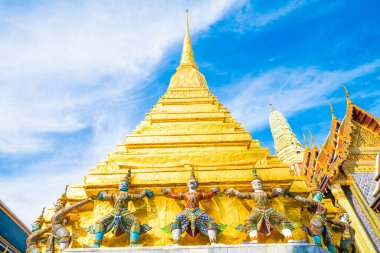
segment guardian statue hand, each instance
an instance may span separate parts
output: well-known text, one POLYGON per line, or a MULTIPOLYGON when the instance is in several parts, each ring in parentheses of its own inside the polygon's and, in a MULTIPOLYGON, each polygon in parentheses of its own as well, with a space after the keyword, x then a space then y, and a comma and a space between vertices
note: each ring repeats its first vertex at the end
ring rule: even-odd
POLYGON ((146 195, 149 199, 150 198, 154 196, 154 194, 151 190, 147 190, 146 188, 145 192, 146 190, 146 195))
POLYGON ((284 194, 285 193, 284 189, 280 188, 273 188, 272 192, 274 196, 278 196, 284 194))
POLYGON ((220 188, 218 187, 214 188, 211 188, 211 191, 216 194, 217 193, 221 192, 220 191, 220 188))
POLYGON ((103 200, 103 195, 107 193, 106 191, 102 191, 98 193, 97 198, 101 200, 102 198, 103 200))
POLYGON ((224 193, 229 196, 233 195, 235 189, 234 188, 230 188, 225 190, 224 189, 224 193))
POLYGON ((164 188, 160 190, 162 191, 161 192, 165 194, 169 194, 170 190, 169 188, 164 188))

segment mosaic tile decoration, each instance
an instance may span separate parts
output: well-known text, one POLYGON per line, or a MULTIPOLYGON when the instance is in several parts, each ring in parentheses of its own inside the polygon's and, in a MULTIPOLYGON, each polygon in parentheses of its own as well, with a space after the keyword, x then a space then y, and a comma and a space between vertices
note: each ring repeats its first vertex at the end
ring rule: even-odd
POLYGON ((360 220, 363 226, 370 238, 372 242, 376 248, 378 253, 380 253, 380 238, 376 236, 375 232, 370 224, 370 223, 364 214, 359 204, 355 198, 354 198, 352 193, 349 187, 342 187, 343 190, 346 195, 347 199, 348 199, 360 220))
POLYGON ((369 204, 371 204, 373 202, 374 198, 372 195, 372 194, 374 191, 376 186, 376 182, 374 179, 374 172, 371 172, 367 173, 352 173, 352 174, 356 181, 363 195, 366 199, 368 203, 369 204))

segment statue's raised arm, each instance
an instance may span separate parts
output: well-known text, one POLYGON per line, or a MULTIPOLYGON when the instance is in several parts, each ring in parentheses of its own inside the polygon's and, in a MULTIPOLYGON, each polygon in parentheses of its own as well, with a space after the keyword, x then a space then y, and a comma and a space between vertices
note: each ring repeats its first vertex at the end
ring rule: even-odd
POLYGON ((249 192, 241 192, 237 190, 234 188, 230 188, 225 190, 224 189, 224 193, 229 196, 235 196, 242 199, 248 199, 252 198, 251 193, 249 192))
POLYGON ((288 196, 304 204, 312 206, 312 205, 316 205, 316 202, 314 200, 303 197, 299 195, 295 194, 291 192, 285 192, 285 196, 288 196))
POLYGON ((154 194, 153 193, 151 190, 146 190, 148 189, 144 190, 141 193, 137 194, 130 194, 131 198, 131 200, 136 200, 143 199, 145 197, 149 197, 147 198, 153 197, 154 194))
POLYGON ((168 188, 164 188, 160 190, 162 191, 161 192, 165 194, 167 194, 174 199, 180 200, 184 199, 183 194, 184 193, 175 193, 173 189, 168 188))
POLYGON ((63 209, 62 212, 64 214, 70 213, 71 211, 76 209, 86 204, 91 201, 93 201, 93 199, 91 198, 87 198, 87 199, 80 201, 79 202, 75 204, 70 206, 63 209))

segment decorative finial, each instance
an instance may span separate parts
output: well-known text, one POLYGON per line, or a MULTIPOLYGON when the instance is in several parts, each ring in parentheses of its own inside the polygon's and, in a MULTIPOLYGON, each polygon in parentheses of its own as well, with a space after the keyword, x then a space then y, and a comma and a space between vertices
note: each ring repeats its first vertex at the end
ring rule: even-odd
POLYGON ((331 103, 328 103, 330 107, 331 113, 333 116, 334 114, 334 109, 331 103))
POLYGON ((45 206, 42 210, 42 211, 40 215, 37 219, 36 222, 38 222, 42 223, 43 222, 43 218, 45 209, 45 206))
POLYGON ((253 175, 253 180, 261 180, 261 179, 258 175, 256 169, 252 169, 253 175))
POLYGON ((311 131, 309 131, 309 133, 311 137, 311 143, 314 148, 315 146, 315 142, 313 141, 315 141, 314 138, 314 137, 311 131))
POLYGON ((197 68, 196 64, 195 63, 191 40, 190 38, 189 25, 188 10, 186 10, 186 32, 184 40, 182 54, 181 59, 180 66, 187 66, 197 68))
POLYGON ((191 172, 189 180, 196 180, 194 168, 193 166, 191 169, 191 172))
POLYGON ((308 145, 308 140, 305 134, 303 132, 302 136, 303 134, 304 144, 305 149, 308 145))
POLYGON ((67 201, 67 192, 69 185, 67 185, 65 186, 65 190, 64 192, 58 199, 57 203, 61 201, 61 202, 66 203, 67 201))
POLYGON ((271 109, 271 111, 275 111, 276 110, 271 102, 270 104, 269 102, 269 105, 271 109))
POLYGON ((45 209, 45 206, 42 210, 40 217, 43 217, 45 209))
POLYGON ((124 178, 123 181, 126 181, 129 185, 131 181, 131 168, 129 168, 127 173, 124 178))
POLYGON ((346 86, 342 85, 342 86, 344 89, 346 94, 346 98, 349 98, 350 94, 346 86))
POLYGON ((67 193, 69 185, 66 185, 65 187, 65 191, 64 192, 61 196, 60 199, 65 200, 67 199, 66 195, 67 197, 67 193))

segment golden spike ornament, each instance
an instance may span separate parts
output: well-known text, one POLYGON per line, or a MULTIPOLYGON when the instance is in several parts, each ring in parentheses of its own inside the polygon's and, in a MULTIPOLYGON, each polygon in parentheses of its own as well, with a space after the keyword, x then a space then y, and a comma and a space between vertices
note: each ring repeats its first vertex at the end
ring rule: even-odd
POLYGON ((40 215, 37 219, 37 221, 42 222, 43 222, 44 218, 44 216, 45 206, 42 210, 41 214, 40 215))
POLYGON ((303 133, 302 133, 304 141, 304 147, 306 148, 308 145, 308 140, 305 134, 303 133))
POLYGON ((192 167, 191 170, 191 172, 189 180, 196 180, 194 167, 192 167))
POLYGON ((66 184, 64 193, 60 196, 58 200, 65 201, 67 200, 67 193, 69 185, 67 185, 66 184))
POLYGON ((309 131, 309 135, 310 133, 312 147, 315 147, 315 142, 314 137, 311 131, 309 131))
POLYGON ((252 169, 253 176, 253 180, 260 180, 261 182, 261 178, 258 176, 257 171, 256 169, 252 169))
POLYGON ((330 108, 331 114, 334 115, 334 109, 331 103, 328 103, 330 108))
POLYGON ((349 98, 350 94, 346 86, 344 85, 341 86, 344 88, 346 94, 346 98, 349 98))
POLYGON ((192 67, 197 69, 196 63, 195 63, 191 40, 190 38, 189 25, 188 10, 186 10, 186 32, 184 40, 182 54, 181 58, 180 67, 192 67))
POLYGON ((124 178, 123 181, 126 181, 129 185, 131 182, 131 169, 129 168, 127 173, 124 178))

